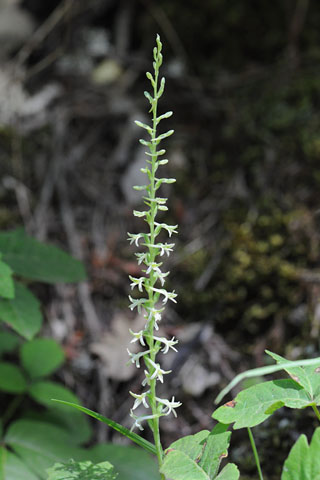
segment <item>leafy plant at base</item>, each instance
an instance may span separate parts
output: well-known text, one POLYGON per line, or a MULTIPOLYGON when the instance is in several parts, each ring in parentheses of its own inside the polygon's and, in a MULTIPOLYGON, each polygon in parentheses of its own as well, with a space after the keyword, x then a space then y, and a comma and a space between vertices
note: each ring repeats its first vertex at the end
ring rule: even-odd
POLYGON ((282 473, 281 480, 320 480, 320 428, 317 428, 314 433, 310 445, 309 445, 305 435, 300 436, 292 448, 284 464, 282 473))
POLYGON ((42 322, 42 316, 39 302, 30 290, 22 283, 16 280, 15 276, 22 277, 29 280, 49 283, 68 282, 77 282, 85 279, 85 272, 83 264, 56 247, 41 243, 26 235, 22 229, 0 233, 0 320, 11 326, 15 331, 27 339, 31 339, 39 332, 42 322))
MULTIPOLYGON (((233 423, 233 429, 248 428, 256 459, 257 467, 260 472, 259 478, 263 479, 258 457, 255 449, 253 437, 250 428, 263 422, 267 419, 277 410, 285 406, 289 408, 302 409, 310 406, 320 422, 320 413, 317 407, 320 405, 320 358, 306 360, 290 361, 270 351, 265 352, 277 361, 277 365, 251 370, 242 374, 242 378, 256 376, 281 370, 285 370, 291 378, 287 379, 267 381, 250 387, 242 391, 231 401, 220 407, 211 416, 220 422, 228 424, 233 423)), ((302 435, 297 443, 296 451, 301 451, 305 442, 302 435)), ((292 465, 294 456, 293 452, 285 462, 284 474, 288 465, 292 465)), ((282 480, 289 480, 296 478, 282 474, 282 480)), ((318 434, 316 434, 314 443, 317 443, 318 434)), ((230 390, 230 383, 225 391, 230 390)), ((296 477, 300 479, 310 477, 296 477)), ((232 381, 232 386, 237 382, 232 381)))

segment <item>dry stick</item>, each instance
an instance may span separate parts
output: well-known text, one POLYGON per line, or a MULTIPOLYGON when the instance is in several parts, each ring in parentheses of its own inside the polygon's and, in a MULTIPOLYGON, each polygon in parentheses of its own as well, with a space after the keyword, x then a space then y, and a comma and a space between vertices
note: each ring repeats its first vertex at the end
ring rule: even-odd
POLYGON ((58 5, 58 6, 45 21, 40 26, 34 33, 30 39, 21 49, 16 56, 15 60, 18 65, 23 65, 32 53, 35 48, 42 43, 42 42, 58 24, 62 20, 66 14, 71 8, 73 6, 74 0, 65 0, 58 5))
MULTIPOLYGON (((61 175, 57 185, 60 203, 61 216, 68 239, 68 241, 72 254, 82 261, 83 257, 83 252, 80 240, 79 239, 79 235, 76 228, 75 221, 71 204, 69 200, 67 186, 65 176, 61 175)), ((81 282, 77 287, 80 302, 86 317, 88 325, 93 336, 96 336, 101 330, 101 325, 91 298, 88 282, 81 282)))

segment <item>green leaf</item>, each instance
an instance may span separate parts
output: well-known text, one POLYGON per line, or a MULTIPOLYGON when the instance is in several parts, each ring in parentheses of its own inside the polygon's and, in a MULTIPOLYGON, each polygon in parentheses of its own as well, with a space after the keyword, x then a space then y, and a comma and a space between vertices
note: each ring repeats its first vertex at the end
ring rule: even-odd
POLYGON ((216 478, 216 480, 237 480, 240 478, 240 474, 238 469, 236 465, 234 464, 229 464, 225 466, 221 472, 216 478))
POLYGON ((117 476, 112 465, 108 462, 103 462, 98 464, 94 464, 90 461, 80 462, 76 462, 72 460, 67 461, 69 462, 56 464, 51 468, 47 470, 49 475, 48 480, 115 480, 117 476))
POLYGON ((31 339, 40 329, 42 321, 42 315, 40 309, 39 301, 37 299, 26 287, 19 283, 15 283, 15 297, 12 299, 0 299, 0 319, 10 325, 14 330, 27 339, 31 339))
POLYGON ((13 299, 14 295, 14 283, 12 277, 12 270, 7 264, 0 260, 0 297, 13 299))
POLYGON ((189 457, 184 453, 178 450, 174 450, 167 455, 161 468, 160 472, 167 476, 169 478, 173 480, 210 480, 210 478, 196 462, 189 457))
POLYGON ((20 352, 21 362, 31 378, 39 378, 50 374, 60 367, 64 361, 65 356, 63 350, 59 344, 52 339, 44 338, 37 338, 23 344, 20 352))
MULTIPOLYGON (((309 393, 312 400, 319 397, 320 391, 320 360, 318 364, 319 365, 291 367, 285 366, 284 369, 290 376, 291 378, 299 384, 309 393)), ((270 351, 266 350, 266 353, 272 357, 276 361, 278 365, 288 365, 288 360, 270 351)))
POLYGON ((0 331, 0 356, 6 353, 9 353, 14 351, 17 347, 19 343, 19 339, 16 335, 11 332, 4 331, 0 331))
MULTIPOLYGON (((92 433, 87 417, 78 410, 75 409, 71 410, 68 406, 52 401, 52 398, 58 397, 62 400, 73 403, 80 403, 79 399, 69 389, 58 383, 50 381, 38 381, 29 387, 29 394, 34 400, 50 409, 52 411, 51 418, 51 422, 66 429, 70 435, 72 443, 80 444, 89 440, 92 433)), ((50 421, 50 415, 48 417, 50 421)))
POLYGON ((213 413, 212 417, 223 423, 234 423, 234 429, 239 429, 245 427, 252 427, 261 423, 267 419, 276 409, 280 408, 280 403, 290 408, 304 408, 310 405, 311 401, 307 392, 299 385, 294 381, 289 379, 265 382, 248 388, 240 392, 233 401, 227 403, 219 408, 213 413))
POLYGON ((152 456, 143 450, 132 446, 127 446, 107 444, 101 444, 92 448, 89 453, 89 458, 94 462, 99 462, 108 459, 114 466, 119 475, 116 480, 160 480, 157 464, 152 456))
POLYGON ((214 401, 217 405, 224 398, 226 394, 230 392, 238 383, 245 379, 250 378, 255 378, 264 375, 271 374, 283 370, 287 367, 291 369, 294 367, 303 366, 303 367, 316 366, 320 365, 320 357, 310 359, 303 359, 285 363, 281 363, 281 365, 270 365, 249 370, 248 370, 237 375, 219 394, 214 401))
POLYGON ((0 390, 10 393, 20 394, 25 392, 27 386, 26 381, 22 372, 18 367, 10 363, 6 362, 0 362, 0 390))
POLYGON ((77 461, 86 460, 87 455, 85 450, 70 444, 70 437, 65 431, 57 427, 47 423, 28 420, 18 420, 10 425, 4 440, 7 445, 13 450, 33 473, 43 479, 45 478, 45 471, 56 462, 61 462, 66 461, 72 458, 77 461))
POLYGON ((54 398, 54 401, 75 408, 100 421, 106 424, 131 440, 136 443, 150 453, 156 454, 156 450, 154 445, 148 441, 131 431, 121 425, 102 415, 91 410, 76 404, 59 400, 54 398))
POLYGON ((26 235, 23 230, 19 229, 11 232, 0 233, 0 250, 3 255, 3 259, 12 269, 17 274, 30 279, 40 281, 51 283, 65 282, 75 282, 84 280, 86 276, 83 264, 66 253, 59 248, 41 243, 26 235))
POLYGON ((284 464, 282 473, 281 480, 320 480, 320 428, 317 428, 313 436, 309 447, 305 434, 300 436, 292 448, 284 464))
MULTIPOLYGON (((217 425, 210 434, 202 435, 193 435, 182 438, 175 442, 166 450, 164 462, 160 471, 173 480, 212 480, 216 478, 222 458, 227 456, 231 432, 226 432, 227 425, 217 425)), ((235 472, 228 478, 233 479, 238 479, 239 475, 238 468, 232 464, 230 472, 235 472)))
MULTIPOLYGON (((52 401, 53 397, 57 396, 65 401, 74 403, 78 402, 78 398, 68 389, 62 385, 58 383, 51 381, 39 381, 31 385, 29 389, 29 393, 32 398, 39 403, 45 406, 53 407, 65 410, 67 407, 52 401)), ((69 408, 69 414, 73 414, 77 416, 81 415, 79 411, 71 411, 71 413, 69 408)))
POLYGON ((39 477, 35 475, 19 457, 13 453, 9 451, 4 447, 0 447, 0 480, 34 480, 39 480, 39 477))

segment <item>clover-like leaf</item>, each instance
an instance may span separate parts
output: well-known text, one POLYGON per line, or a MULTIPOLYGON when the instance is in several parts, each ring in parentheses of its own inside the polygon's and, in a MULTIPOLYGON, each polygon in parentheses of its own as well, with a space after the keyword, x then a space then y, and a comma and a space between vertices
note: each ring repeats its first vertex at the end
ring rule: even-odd
POLYGON ((4 262, 0 260, 0 297, 13 299, 14 295, 14 282, 12 276, 13 273, 11 268, 4 262))
POLYGON ((277 380, 260 383, 240 392, 235 399, 218 408, 211 416, 222 423, 234 423, 234 429, 238 429, 246 427, 252 427, 261 423, 267 419, 274 411, 283 406, 300 409, 308 406, 314 403, 305 389, 293 380, 289 379, 277 380))
POLYGON ((211 433, 205 431, 198 434, 185 437, 175 442, 166 450, 164 462, 161 468, 160 472, 174 480, 207 480, 220 479, 237 480, 239 477, 239 471, 234 464, 227 465, 227 470, 223 469, 219 475, 217 476, 221 460, 226 457, 230 440, 231 432, 226 432, 227 425, 220 425, 219 423, 211 433), (225 477, 224 470, 227 474, 225 477))
POLYGON ((281 480, 320 480, 320 428, 317 428, 309 445, 305 435, 300 436, 290 451, 289 455, 284 464, 282 473, 281 480))
MULTIPOLYGON (((320 393, 320 361, 318 365, 307 366, 289 367, 287 366, 283 369, 289 374, 291 378, 304 388, 309 394, 311 400, 319 401, 320 393)), ((288 360, 275 353, 266 350, 266 353, 272 357, 279 365, 288 364, 288 360)))
POLYGON ((15 296, 11 299, 0 298, 0 320, 10 325, 14 330, 27 339, 31 339, 40 329, 42 321, 42 316, 39 302, 35 296, 23 285, 17 282, 15 284, 15 296))

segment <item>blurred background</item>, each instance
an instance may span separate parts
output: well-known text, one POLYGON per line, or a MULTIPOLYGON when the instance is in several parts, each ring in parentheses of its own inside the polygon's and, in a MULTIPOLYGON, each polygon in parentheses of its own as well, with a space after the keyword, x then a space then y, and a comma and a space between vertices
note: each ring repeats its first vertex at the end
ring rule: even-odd
MULTIPOLYGON (((169 285, 179 293, 178 304, 168 308, 161 328, 164 334, 180 338, 179 355, 165 358, 167 367, 175 372, 163 388, 183 402, 177 420, 163 419, 164 444, 212 425, 213 400, 222 387, 240 371, 265 364, 265 348, 293 359, 319 354, 320 308, 319 302, 320 282, 319 257, 320 217, 319 196, 320 119, 320 2, 308 0, 201 0, 46 0, 0 0, 0 230, 8 230, 20 226, 39 240, 55 243, 85 262, 89 281, 79 286, 32 286, 43 302, 46 319, 43 331, 64 346, 68 361, 59 378, 79 395, 86 406, 129 426, 128 414, 132 401, 127 392, 139 388, 141 374, 127 365, 126 348, 131 338, 128 329, 141 325, 141 319, 128 312, 129 274, 139 275, 133 248, 127 243, 127 232, 141 232, 142 224, 131 212, 142 203, 131 185, 139 183, 139 170, 144 162, 144 148, 137 142, 142 133, 133 120, 147 121, 147 102, 142 93, 149 86, 144 71, 150 70, 156 33, 160 33, 164 48, 163 72, 168 83, 160 107, 161 113, 172 109, 175 115, 165 123, 177 133, 166 141, 169 163, 166 173, 178 181, 163 192, 169 197, 169 213, 162 218, 170 224, 180 224, 175 250, 166 263, 171 272, 169 285)), ((301 424, 313 426, 307 414, 288 412, 275 415, 266 427, 259 427, 257 442, 268 456, 276 445, 281 464, 301 424)), ((232 460, 242 463, 242 472, 254 470, 251 455, 239 432, 234 435, 232 460)), ((101 425, 96 425, 96 440, 123 441, 101 425)))

